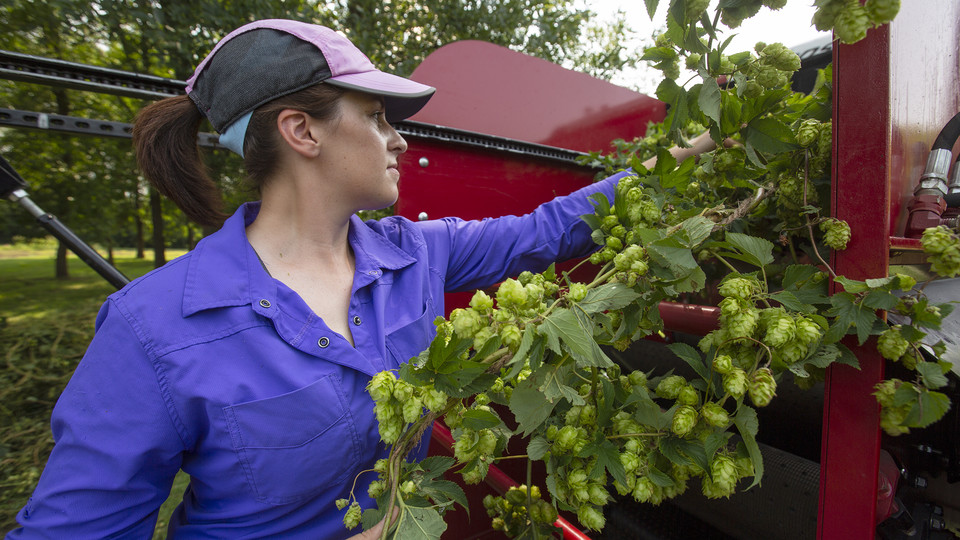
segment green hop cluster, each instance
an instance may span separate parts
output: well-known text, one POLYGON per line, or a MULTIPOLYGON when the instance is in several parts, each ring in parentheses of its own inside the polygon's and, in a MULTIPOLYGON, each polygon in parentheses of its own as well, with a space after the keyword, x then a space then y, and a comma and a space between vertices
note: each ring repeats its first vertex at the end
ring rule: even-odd
POLYGON ((699 19, 706 11, 709 6, 709 0, 687 0, 685 6, 684 16, 687 21, 694 21, 699 19))
MULTIPOLYGON (((819 195, 812 185, 805 185, 804 179, 793 171, 788 171, 778 176, 777 197, 777 215, 787 226, 797 228, 805 223, 802 210, 803 204, 814 205, 819 202, 819 195)), ((824 130, 820 131, 822 139, 824 130)), ((829 149, 827 155, 829 160, 829 149)))
POLYGON ((676 435, 680 437, 684 437, 692 432, 697 423, 698 417, 698 413, 696 409, 689 405, 680 405, 674 412, 671 424, 671 431, 676 435))
POLYGON ((900 0, 867 0, 864 6, 871 22, 875 25, 885 24, 891 22, 895 17, 899 11, 901 2, 900 0))
POLYGON ((870 17, 865 7, 857 0, 846 0, 843 6, 836 15, 833 24, 834 34, 842 43, 854 43, 861 40, 865 37, 870 24, 870 17))
POLYGON ((788 0, 763 0, 763 5, 768 8, 772 10, 778 10, 783 8, 786 4, 788 0))
POLYGON ((588 291, 586 285, 578 282, 573 282, 570 286, 568 290, 567 297, 570 301, 574 302, 578 302, 584 299, 588 291))
POLYGON ((714 402, 706 402, 701 409, 700 414, 707 424, 714 427, 725 428, 729 426, 730 421, 728 412, 720 405, 714 402))
MULTIPOLYGON (((358 502, 354 501, 349 507, 343 518, 343 523, 347 529, 352 529, 358 526, 360 522, 362 510, 358 502)), ((346 504, 346 499, 341 499, 337 501, 338 509, 342 510, 341 501, 346 504)))
POLYGON ((824 233, 823 241, 825 245, 835 250, 842 250, 846 248, 847 244, 851 238, 851 231, 849 225, 846 221, 829 218, 821 222, 819 226, 824 233))
POLYGON ((498 442, 498 437, 492 430, 488 429, 475 430, 465 427, 454 432, 456 439, 453 446, 454 456, 458 463, 469 464, 462 471, 462 476, 465 483, 470 484, 476 484, 484 479, 494 459, 498 442))
POLYGON ((574 425, 565 425, 561 427, 555 426, 550 426, 554 429, 548 429, 547 436, 548 440, 553 441, 552 452, 556 455, 562 455, 570 453, 576 454, 586 446, 587 442, 588 433, 585 428, 574 425))
POLYGON ((794 72, 800 68, 801 61, 798 55, 781 43, 773 43, 768 45, 764 44, 763 48, 758 51, 759 56, 757 60, 749 65, 745 71, 748 76, 752 78, 764 88, 769 89, 782 87, 788 83, 794 72))
POLYGON ((455 333, 458 337, 466 339, 471 339, 483 328, 487 325, 476 310, 470 309, 456 308, 450 314, 449 319, 455 333))
POLYGON ((905 383, 898 379, 889 379, 881 382, 876 385, 874 395, 881 407, 880 422, 881 428, 888 434, 892 436, 897 436, 909 433, 909 428, 903 425, 911 408, 911 404, 896 405, 895 400, 895 395, 900 387, 904 385, 911 386, 910 383, 905 383))
POLYGON ((660 380, 655 390, 656 395, 662 398, 669 399, 677 399, 682 389, 687 385, 687 381, 683 376, 677 375, 670 375, 660 380))
POLYGON ((737 483, 741 476, 741 471, 733 457, 724 453, 719 453, 713 457, 710 463, 710 467, 709 476, 705 476, 702 480, 702 491, 705 496, 709 498, 725 498, 730 496, 734 491, 737 483))
POLYGON ((754 276, 744 276, 737 274, 731 274, 721 282, 719 289, 720 295, 728 298, 731 297, 743 300, 747 300, 751 298, 756 294, 760 293, 762 288, 759 281, 754 276))
POLYGON ((731 356, 727 354, 719 354, 714 357, 712 364, 713 370, 722 375, 729 373, 734 368, 733 364, 733 360, 731 356))
POLYGON ((795 338, 797 329, 796 324, 793 317, 782 308, 770 308, 762 311, 761 316, 762 326, 765 327, 764 343, 773 348, 781 347, 795 338))
POLYGON ((864 38, 870 26, 877 26, 888 23, 894 19, 900 8, 900 0, 867 0, 866 4, 861 4, 859 0, 819 0, 812 21, 818 30, 824 31, 833 30, 837 38, 844 43, 854 43, 864 38))
POLYGON ((722 376, 722 386, 727 393, 736 399, 740 399, 747 391, 747 375, 745 371, 739 368, 735 368, 722 376))
POLYGON ((432 386, 415 386, 405 381, 397 379, 393 371, 384 371, 376 374, 367 385, 367 391, 375 402, 374 411, 378 421, 381 439, 388 444, 393 444, 398 440, 406 424, 416 422, 423 413, 424 406, 435 412, 441 412, 445 407, 449 397, 432 386))
POLYGON ((503 497, 488 495, 483 499, 483 504, 488 516, 492 518, 492 529, 503 532, 510 537, 516 537, 523 533, 529 522, 543 529, 541 532, 549 533, 549 526, 555 522, 558 516, 557 510, 548 502, 541 498, 539 486, 532 486, 529 490, 530 503, 528 508, 528 490, 526 485, 511 487, 503 497))
POLYGON ((810 147, 818 142, 822 126, 821 122, 815 119, 805 119, 800 124, 797 130, 796 137, 798 144, 805 148, 810 147))
POLYGON ((777 385, 772 372, 769 368, 759 368, 753 374, 748 383, 748 392, 751 400, 756 407, 765 407, 770 403, 775 395, 777 385))
POLYGON ((926 229, 921 238, 921 244, 933 271, 943 277, 955 277, 960 275, 960 236, 943 226, 926 229))
POLYGON ((578 521, 585 527, 589 529, 599 531, 605 526, 605 518, 602 511, 591 505, 583 504, 578 508, 577 515, 578 521))
POLYGON ((898 360, 906 354, 910 346, 910 342, 901 335, 901 325, 894 325, 883 332, 879 337, 877 343, 877 348, 883 357, 889 360, 898 360))
POLYGON ((493 299, 482 290, 477 290, 469 302, 469 306, 478 313, 483 314, 492 312, 494 304, 493 299))

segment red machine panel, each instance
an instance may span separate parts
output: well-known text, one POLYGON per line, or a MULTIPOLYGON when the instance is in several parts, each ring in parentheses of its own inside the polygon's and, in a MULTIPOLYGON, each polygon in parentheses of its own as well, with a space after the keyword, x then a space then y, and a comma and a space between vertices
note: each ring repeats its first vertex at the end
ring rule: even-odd
MULTIPOLYGON (((906 218, 905 206, 924 168, 930 147, 944 124, 960 109, 960 67, 955 59, 960 41, 960 5, 954 0, 916 0, 904 2, 899 16, 891 25, 871 30, 866 39, 854 45, 838 45, 834 51, 834 167, 832 193, 834 216, 849 221, 853 238, 847 249, 834 255, 833 266, 839 274, 858 279, 887 276, 892 235, 902 232, 906 218)), ((884 362, 871 341, 863 347, 853 347, 861 365, 860 372, 842 364, 829 368, 825 396, 818 537, 825 539, 871 538, 875 537, 878 469, 880 453, 879 407, 871 394, 874 385, 882 379, 884 362)))
POLYGON ((665 105, 658 100, 575 71, 489 43, 476 41, 461 41, 444 46, 430 55, 411 75, 414 80, 437 87, 438 91, 425 108, 410 120, 452 127, 513 139, 584 152, 610 150, 610 142, 616 138, 631 139, 644 134, 648 120, 664 118, 665 105))

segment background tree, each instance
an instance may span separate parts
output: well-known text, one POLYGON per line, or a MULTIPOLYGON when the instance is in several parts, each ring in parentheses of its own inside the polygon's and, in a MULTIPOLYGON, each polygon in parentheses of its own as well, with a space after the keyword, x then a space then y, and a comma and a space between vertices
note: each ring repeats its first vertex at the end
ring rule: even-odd
MULTIPOLYGON (((571 0, 418 0, 338 0, 333 2, 262 0, 198 0, 191 2, 127 0, 54 0, 41 3, 31 0, 12 0, 0 8, 0 49, 185 80, 217 41, 237 26, 261 18, 290 18, 323 24, 346 33, 379 67, 407 76, 427 55, 444 44, 463 39, 485 40, 606 78, 638 58, 620 45, 629 31, 622 17, 612 24, 596 23, 588 10, 576 8, 571 0)), ((0 131, 0 151, 31 184, 31 194, 40 206, 57 216, 85 239, 105 246, 136 245, 141 253, 145 235, 151 234, 156 266, 165 263, 164 246, 191 247, 205 233, 155 193, 137 172, 128 141, 9 130, 0 131)), ((131 123, 144 102, 128 98, 0 81, 0 106, 131 123)), ((205 152, 208 167, 220 178, 228 211, 257 196, 243 186, 242 160, 228 151, 205 152)), ((3 204, 0 208, 0 241, 8 241, 15 235, 34 237, 46 234, 22 211, 3 204)), ((57 276, 66 277, 66 249, 61 246, 57 259, 57 276)), ((206 123, 201 130, 213 131, 206 123)))

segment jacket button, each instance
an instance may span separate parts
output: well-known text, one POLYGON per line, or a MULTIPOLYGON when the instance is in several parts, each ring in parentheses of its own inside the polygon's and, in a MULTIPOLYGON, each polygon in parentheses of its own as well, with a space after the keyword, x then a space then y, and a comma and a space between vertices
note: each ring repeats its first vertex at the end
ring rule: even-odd
POLYGON ((361 318, 358 316, 354 316, 353 321, 355 325, 359 326, 361 323, 361 318))
POLYGON ((259 305, 264 308, 270 308, 271 306, 271 302, 266 299, 262 299, 259 301, 259 305))
POLYGON ((326 348, 329 344, 329 339, 326 337, 321 337, 318 341, 318 346, 321 348, 326 348))

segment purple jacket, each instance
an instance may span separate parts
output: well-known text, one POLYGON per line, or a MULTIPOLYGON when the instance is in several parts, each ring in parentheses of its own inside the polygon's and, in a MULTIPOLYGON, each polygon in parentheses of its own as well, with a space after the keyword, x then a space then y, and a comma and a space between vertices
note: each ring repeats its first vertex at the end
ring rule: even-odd
MULTIPOLYGON (((51 421, 56 444, 33 496, 17 516, 21 526, 6 538, 149 538, 175 475, 182 468, 192 480, 169 525, 174 538, 337 538, 350 536, 333 501, 347 496, 356 475, 388 453, 379 439, 372 401, 364 387, 375 372, 396 368, 426 348, 434 335, 434 319, 444 313, 443 292, 485 287, 524 270, 541 270, 552 262, 585 255, 596 248, 580 215, 593 212, 587 196, 601 190, 610 198, 619 175, 543 205, 529 215, 468 222, 452 218, 416 223, 396 216, 371 223, 352 218, 349 239, 357 260, 349 312, 355 347, 325 325, 293 291, 267 274, 247 240, 244 227, 256 218, 258 203, 243 205, 216 233, 202 240, 191 252, 133 282, 108 298, 97 317, 95 338, 57 404, 51 421)), ((365 508, 372 504, 365 492, 375 473, 365 473, 358 479, 355 494, 365 508)))

